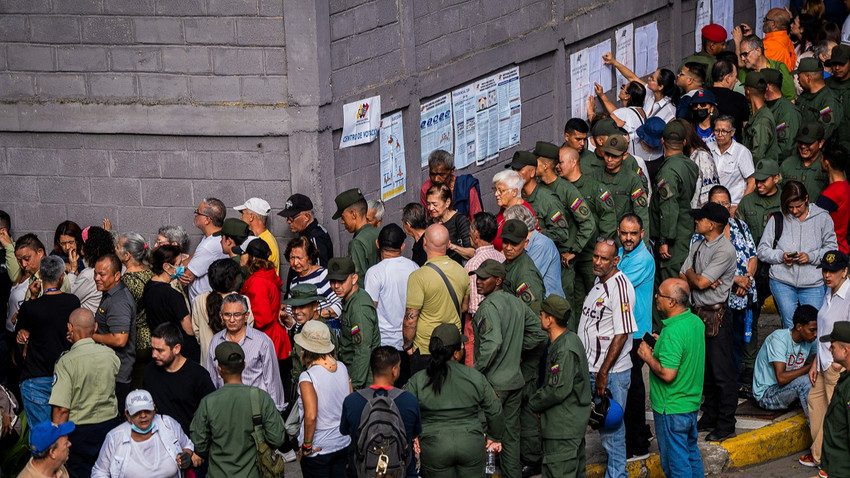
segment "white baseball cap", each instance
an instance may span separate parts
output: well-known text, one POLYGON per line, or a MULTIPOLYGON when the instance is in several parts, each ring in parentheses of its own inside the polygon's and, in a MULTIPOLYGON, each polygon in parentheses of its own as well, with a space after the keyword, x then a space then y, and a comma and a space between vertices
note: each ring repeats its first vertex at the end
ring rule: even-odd
POLYGON ((247 209, 253 212, 262 216, 268 216, 271 209, 270 204, 266 201, 260 198, 253 197, 249 199, 243 204, 239 206, 234 207, 235 210, 240 211, 247 209))
POLYGON ((150 411, 154 411, 155 407, 153 399, 151 395, 148 391, 142 389, 138 389, 129 393, 126 399, 126 410, 130 415, 134 415, 140 411, 145 410, 150 411))

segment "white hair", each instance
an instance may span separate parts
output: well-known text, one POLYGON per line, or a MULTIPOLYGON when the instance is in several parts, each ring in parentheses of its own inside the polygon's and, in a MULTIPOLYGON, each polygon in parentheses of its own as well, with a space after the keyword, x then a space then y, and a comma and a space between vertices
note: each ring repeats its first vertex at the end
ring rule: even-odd
POLYGON ((525 182, 518 172, 511 170, 504 170, 494 175, 493 180, 494 186, 501 183, 510 189, 516 189, 518 197, 520 195, 525 182))

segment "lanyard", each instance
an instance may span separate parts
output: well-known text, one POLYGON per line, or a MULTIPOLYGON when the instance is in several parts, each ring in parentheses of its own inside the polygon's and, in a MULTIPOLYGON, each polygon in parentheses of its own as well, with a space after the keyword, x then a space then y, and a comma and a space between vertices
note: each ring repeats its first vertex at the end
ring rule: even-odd
POLYGON ((57 287, 52 287, 54 288, 49 288, 44 291, 44 293, 46 293, 58 291, 61 289, 57 287))

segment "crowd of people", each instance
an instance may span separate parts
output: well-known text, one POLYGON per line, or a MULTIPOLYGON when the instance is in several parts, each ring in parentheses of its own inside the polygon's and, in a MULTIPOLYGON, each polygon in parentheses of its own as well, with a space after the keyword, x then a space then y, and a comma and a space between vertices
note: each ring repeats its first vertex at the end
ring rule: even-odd
POLYGON ((183 227, 165 224, 150 246, 138 232, 112 230, 111 222, 83 227, 69 220, 58 225, 50 248, 35 234, 12 235, 13 218, 0 210, 0 241, 6 258, 0 279, 7 319, 0 346, 4 397, 14 406, 1 406, 3 447, 27 437, 30 457, 19 476, 128 477, 272 476, 280 463, 298 460, 304 477, 375 476, 484 476, 498 465, 504 478, 585 476, 585 436, 597 429, 607 456, 606 477, 627 477, 626 462, 647 457, 652 433, 644 412, 648 392, 663 471, 669 477, 703 476, 698 431, 712 442, 734 437, 739 396, 751 398, 762 408, 781 411, 799 401, 808 418, 815 443, 799 462, 836 476, 850 476, 846 408, 850 385, 844 372, 850 360, 848 253, 850 138, 850 46, 836 45, 814 14, 771 9, 763 20, 764 40, 743 24, 730 34, 714 23, 701 30, 703 50, 684 59, 678 73, 662 68, 641 79, 609 53, 602 57, 628 80, 614 104, 599 87, 588 102, 589 122, 575 117, 566 122, 562 146, 540 140, 532 151, 518 151, 490 181, 498 211, 484 210, 488 188, 473 175, 456 173, 451 152, 433 151, 418 203, 404 205, 400 224, 383 224, 386 203, 367 200, 357 187, 338 194, 333 216, 351 236, 345 251, 337 250, 307 195, 294 193, 278 212, 294 235, 282 249, 267 227, 272 205, 256 196, 229 211, 219 198, 205 198, 193 212, 194 225, 204 236, 193 249, 183 227), (758 317, 771 296, 783 323, 758 346, 758 317), (17 398, 25 413, 14 413, 17 398))

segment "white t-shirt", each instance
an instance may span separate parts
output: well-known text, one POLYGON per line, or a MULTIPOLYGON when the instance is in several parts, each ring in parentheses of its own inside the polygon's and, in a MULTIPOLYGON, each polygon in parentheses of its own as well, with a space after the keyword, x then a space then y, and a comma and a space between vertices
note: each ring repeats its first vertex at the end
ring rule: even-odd
POLYGON ((620 354, 608 373, 624 372, 631 369, 632 365, 629 355, 632 345, 631 335, 638 329, 633 313, 636 302, 634 287, 621 271, 617 271, 613 276, 603 283, 598 280, 584 300, 578 334, 587 353, 589 372, 598 372, 607 355, 609 347, 615 335, 629 334, 620 354))
POLYGON ((24 300, 29 286, 29 281, 25 280, 19 284, 12 287, 7 305, 7 312, 6 329, 10 332, 15 332, 15 325, 11 322, 12 317, 16 314, 24 300))
POLYGON ((383 260, 368 269, 365 276, 365 290, 377 304, 377 314, 382 346, 390 346, 399 350, 403 348, 402 324, 405 313, 408 277, 414 271, 418 269, 418 265, 406 257, 397 257, 383 260))
POLYGON ((850 15, 845 20, 842 27, 841 32, 841 44, 846 45, 850 45, 850 15))
POLYGON ((643 85, 646 94, 643 109, 646 114, 647 118, 652 117, 659 117, 667 123, 674 119, 675 119, 676 105, 674 105, 669 97, 664 97, 656 102, 654 92, 648 89, 647 85, 643 85))
MULTIPOLYGON (((300 374, 298 383, 307 382, 312 383, 318 399, 317 421, 313 438, 313 446, 322 450, 312 453, 313 456, 330 454, 347 447, 351 441, 350 437, 340 433, 339 427, 344 399, 349 395, 349 375, 347 369, 343 363, 338 361, 336 372, 331 372, 320 365, 315 365, 300 374)), ((304 416, 303 402, 300 395, 297 400, 297 405, 301 416, 304 416)), ((304 438, 304 425, 302 421, 298 441, 303 444, 304 438)))
POLYGON ((180 474, 176 461, 170 457, 171 451, 167 449, 160 439, 154 436, 142 442, 136 442, 131 439, 130 444, 131 449, 128 456, 129 461, 124 469, 124 478, 178 478, 180 474))
POLYGON ((636 132, 637 128, 644 124, 645 120, 637 107, 623 107, 615 110, 612 114, 624 122, 623 128, 628 132, 630 141, 629 146, 629 153, 634 156, 637 149, 636 144, 640 142, 640 140, 636 132))
POLYGON ((709 145, 721 185, 725 186, 729 190, 731 197, 731 203, 736 206, 744 195, 747 184, 747 180, 755 171, 751 152, 744 146, 733 139, 729 148, 722 154, 715 142, 709 145))
POLYGON ((195 280, 189 285, 189 298, 191 303, 194 303, 195 298, 203 292, 208 292, 212 290, 209 284, 209 279, 207 275, 209 267, 214 261, 228 257, 222 251, 219 237, 211 235, 202 239, 198 245, 192 258, 187 267, 195 276, 195 280))

